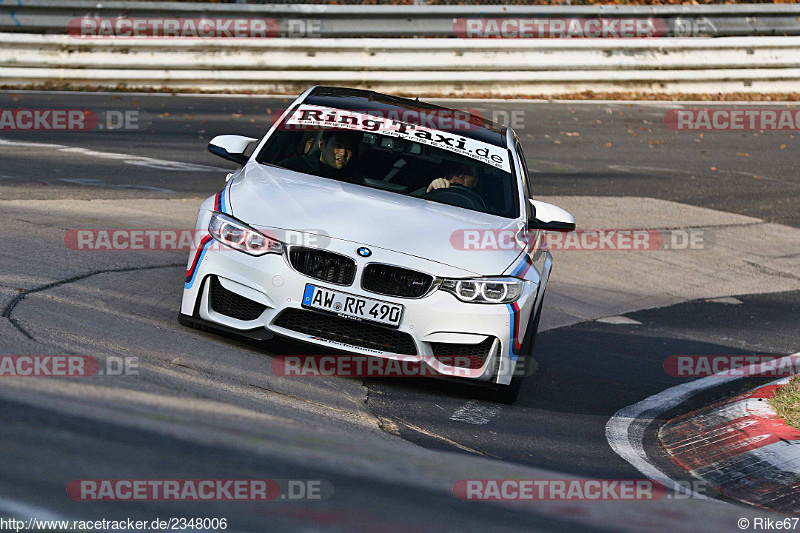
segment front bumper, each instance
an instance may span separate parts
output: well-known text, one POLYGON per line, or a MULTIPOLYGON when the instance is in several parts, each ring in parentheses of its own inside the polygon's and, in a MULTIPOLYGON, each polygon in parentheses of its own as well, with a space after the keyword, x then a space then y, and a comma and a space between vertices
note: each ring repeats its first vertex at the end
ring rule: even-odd
MULTIPOLYGON (((335 239, 326 242, 326 249, 351 257, 357 264, 356 278, 350 286, 340 286, 314 279, 295 270, 285 255, 270 254, 255 257, 230 249, 211 239, 207 245, 191 253, 181 308, 182 321, 199 319, 229 332, 241 332, 250 337, 267 338, 272 334, 335 350, 418 363, 440 375, 501 384, 510 383, 529 320, 538 302, 539 272, 533 265, 525 271, 524 277, 528 282, 518 300, 512 304, 474 304, 461 302, 452 294, 437 289, 418 299, 387 296, 363 290, 360 283, 363 265, 376 260, 425 272, 441 277, 470 277, 469 273, 431 261, 381 249, 367 260, 353 253, 359 244, 335 239), (303 308, 301 302, 307 283, 364 297, 402 305, 404 309, 400 324, 396 329, 338 318, 326 313, 303 308), (243 311, 222 310, 210 297, 220 287, 225 291, 214 294, 233 294, 255 304, 243 311), (464 365, 464 352, 475 352, 480 345, 486 351, 479 364, 464 365)), ((209 212, 201 212, 197 228, 207 227, 209 212)))

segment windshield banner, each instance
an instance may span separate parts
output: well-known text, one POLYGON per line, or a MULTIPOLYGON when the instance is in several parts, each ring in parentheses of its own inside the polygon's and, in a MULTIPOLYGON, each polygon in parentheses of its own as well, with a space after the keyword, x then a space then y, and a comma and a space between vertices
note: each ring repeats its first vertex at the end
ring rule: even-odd
POLYGON ((510 173, 510 166, 507 155, 507 151, 500 147, 470 138, 393 119, 359 112, 305 104, 298 107, 284 122, 287 129, 294 126, 300 129, 310 127, 348 129, 400 138, 442 149, 477 160, 510 173))

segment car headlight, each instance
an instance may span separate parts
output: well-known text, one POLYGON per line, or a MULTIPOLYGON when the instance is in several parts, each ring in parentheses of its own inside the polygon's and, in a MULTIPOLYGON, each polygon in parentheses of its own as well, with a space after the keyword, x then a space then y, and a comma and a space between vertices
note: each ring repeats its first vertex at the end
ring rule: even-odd
POLYGON ((510 277, 499 277, 495 278, 455 279, 443 279, 439 289, 452 293, 461 301, 472 303, 496 304, 516 301, 522 292, 526 280, 510 277))
POLYGON ((283 254, 283 244, 275 239, 266 236, 260 232, 229 216, 220 213, 214 212, 207 229, 213 238, 225 245, 253 256, 261 256, 269 253, 278 254, 283 254))

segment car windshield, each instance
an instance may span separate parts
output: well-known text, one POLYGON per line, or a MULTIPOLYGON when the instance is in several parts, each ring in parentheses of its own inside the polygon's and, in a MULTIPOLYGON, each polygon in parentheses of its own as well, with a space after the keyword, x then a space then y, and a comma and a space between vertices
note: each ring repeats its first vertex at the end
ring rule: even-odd
POLYGON ((451 131, 441 131, 346 110, 304 105, 289 114, 270 138, 257 157, 258 162, 309 174, 370 187, 512 219, 518 215, 518 195, 515 176, 511 173, 510 155, 506 149, 462 136, 451 131))

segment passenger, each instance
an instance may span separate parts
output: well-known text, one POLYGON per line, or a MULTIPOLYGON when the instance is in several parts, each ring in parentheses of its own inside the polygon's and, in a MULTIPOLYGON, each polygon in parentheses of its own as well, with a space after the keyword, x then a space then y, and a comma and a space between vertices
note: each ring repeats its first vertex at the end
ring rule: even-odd
POLYGON ((336 130, 326 130, 319 141, 319 152, 291 157, 280 162, 279 166, 292 170, 353 183, 361 183, 363 177, 357 168, 356 159, 356 147, 361 141, 361 134, 356 132, 336 130))

